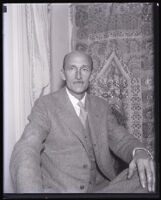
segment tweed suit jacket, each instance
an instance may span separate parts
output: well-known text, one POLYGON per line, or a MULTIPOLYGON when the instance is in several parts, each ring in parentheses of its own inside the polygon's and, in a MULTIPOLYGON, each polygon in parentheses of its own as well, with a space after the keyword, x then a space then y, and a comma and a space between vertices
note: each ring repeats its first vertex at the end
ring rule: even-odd
MULTIPOLYGON (((20 139, 16 144, 13 151, 10 162, 10 171, 13 184, 15 188, 15 192, 20 193, 78 193, 87 192, 90 176, 90 168, 91 164, 88 155, 88 149, 84 137, 84 129, 67 95, 65 88, 63 88, 59 91, 42 97, 37 100, 28 118, 29 122, 26 127, 20 139), (85 163, 88 167, 86 169, 82 168, 85 163), (79 187, 83 184, 85 186, 83 190, 79 187)), ((97 163, 102 173, 111 181, 116 175, 114 168, 114 164, 115 162, 110 152, 111 151, 119 157, 128 163, 132 160, 132 152, 135 147, 143 147, 143 145, 135 138, 131 135, 122 127, 118 125, 116 120, 110 111, 110 110, 106 101, 98 97, 87 94, 86 99, 86 105, 88 112, 89 125, 90 127, 96 160, 97 163)))

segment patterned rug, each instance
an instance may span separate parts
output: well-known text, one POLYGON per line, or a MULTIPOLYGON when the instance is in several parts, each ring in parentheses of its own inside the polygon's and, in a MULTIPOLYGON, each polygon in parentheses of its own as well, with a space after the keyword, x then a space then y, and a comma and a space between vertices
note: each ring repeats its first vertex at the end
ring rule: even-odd
POLYGON ((72 49, 85 51, 93 57, 94 68, 91 79, 89 92, 106 100, 110 104, 112 111, 115 115, 119 123, 126 127, 129 131, 130 134, 132 134, 145 144, 148 149, 154 154, 154 105, 153 92, 154 90, 153 75, 154 66, 153 61, 153 21, 152 4, 148 3, 79 3, 71 5, 71 18, 73 27, 72 32, 72 49))

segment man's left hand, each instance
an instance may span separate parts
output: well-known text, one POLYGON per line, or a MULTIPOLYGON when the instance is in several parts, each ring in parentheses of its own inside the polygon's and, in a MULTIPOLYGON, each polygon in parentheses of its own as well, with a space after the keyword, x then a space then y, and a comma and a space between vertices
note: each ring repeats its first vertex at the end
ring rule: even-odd
POLYGON ((142 187, 145 188, 147 183, 149 193, 150 192, 154 192, 155 190, 155 170, 154 163, 153 159, 149 156, 145 150, 137 150, 135 153, 135 154, 132 161, 130 162, 129 167, 128 178, 130 179, 137 168, 139 176, 142 187))

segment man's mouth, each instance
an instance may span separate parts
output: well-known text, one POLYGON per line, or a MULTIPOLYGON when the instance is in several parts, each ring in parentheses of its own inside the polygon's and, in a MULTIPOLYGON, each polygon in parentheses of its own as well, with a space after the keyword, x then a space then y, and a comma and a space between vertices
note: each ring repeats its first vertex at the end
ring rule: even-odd
POLYGON ((83 84, 85 82, 81 81, 75 81, 74 84, 83 84))

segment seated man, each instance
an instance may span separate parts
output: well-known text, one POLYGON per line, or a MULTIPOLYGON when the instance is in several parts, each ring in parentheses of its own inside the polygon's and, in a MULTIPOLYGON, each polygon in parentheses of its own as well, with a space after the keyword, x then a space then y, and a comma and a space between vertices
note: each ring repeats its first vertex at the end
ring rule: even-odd
POLYGON ((92 71, 93 65, 91 57, 82 52, 76 51, 70 53, 65 56, 63 65, 62 74, 63 78, 66 82, 66 86, 58 91, 42 97, 37 100, 28 118, 29 122, 24 131, 22 136, 15 146, 11 157, 10 166, 11 177, 17 193, 145 193, 154 191, 155 183, 155 179, 154 164, 150 154, 138 140, 128 133, 126 129, 117 124, 115 117, 111 113, 106 101, 98 97, 87 94, 87 90, 89 83, 89 79, 92 71), (129 168, 117 175, 114 169, 115 161, 111 155, 110 151, 129 164, 129 168))

